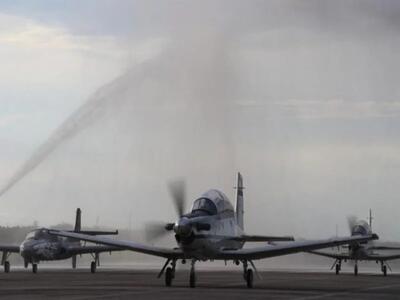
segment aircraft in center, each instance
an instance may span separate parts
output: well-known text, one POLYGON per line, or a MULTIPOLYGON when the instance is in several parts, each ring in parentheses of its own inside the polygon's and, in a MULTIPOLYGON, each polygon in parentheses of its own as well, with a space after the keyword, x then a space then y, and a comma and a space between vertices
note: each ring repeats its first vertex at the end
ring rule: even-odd
POLYGON ((312 241, 293 241, 293 237, 258 236, 246 235, 244 231, 244 212, 243 181, 242 176, 238 172, 236 200, 236 208, 235 210, 226 195, 220 191, 213 189, 208 191, 195 200, 189 213, 185 213, 185 185, 181 182, 176 182, 170 186, 171 194, 173 198, 179 218, 176 222, 164 224, 159 228, 164 232, 174 232, 178 248, 164 248, 147 245, 131 241, 114 240, 106 237, 96 237, 80 233, 55 230, 49 230, 50 234, 87 241, 165 258, 165 263, 158 275, 158 279, 165 273, 165 286, 170 286, 175 276, 176 264, 179 259, 184 263, 189 259, 191 264, 189 280, 190 287, 195 287, 196 283, 195 264, 199 261, 217 260, 232 261, 237 265, 242 264, 243 270, 243 277, 249 288, 253 287, 253 271, 257 276, 257 271, 253 260, 262 259, 352 243, 360 243, 378 238, 376 234, 361 235, 312 241), (246 242, 274 242, 276 241, 291 241, 283 244, 269 244, 251 248, 242 248, 246 242))

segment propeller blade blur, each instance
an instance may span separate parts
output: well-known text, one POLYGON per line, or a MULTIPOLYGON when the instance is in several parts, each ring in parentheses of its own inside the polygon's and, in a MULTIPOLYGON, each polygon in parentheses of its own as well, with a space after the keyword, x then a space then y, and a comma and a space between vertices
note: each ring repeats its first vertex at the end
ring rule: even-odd
POLYGON ((157 239, 161 238, 170 232, 166 229, 166 225, 165 223, 157 222, 150 222, 152 223, 147 223, 145 227, 145 237, 147 242, 150 242, 157 239))
POLYGON ((186 187, 185 186, 185 182, 182 180, 178 180, 180 181, 175 181, 170 183, 169 185, 169 189, 175 206, 176 211, 179 217, 180 217, 184 214, 185 210, 185 191, 186 187))
POLYGON ((357 220, 357 218, 353 215, 349 216, 347 218, 350 235, 352 232, 352 231, 356 224, 357 220))

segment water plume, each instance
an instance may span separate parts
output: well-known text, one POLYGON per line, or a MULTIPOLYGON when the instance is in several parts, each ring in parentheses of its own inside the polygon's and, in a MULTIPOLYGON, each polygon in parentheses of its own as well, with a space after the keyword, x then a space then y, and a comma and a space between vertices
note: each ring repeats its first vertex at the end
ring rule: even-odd
MULTIPOLYGON (((55 130, 50 136, 31 156, 15 173, 0 191, 0 197, 1 197, 22 179, 31 172, 39 165, 54 151, 67 140, 71 138, 83 130, 89 125, 107 115, 108 107, 111 105, 110 100, 106 95, 113 92, 117 82, 120 83, 120 79, 117 79, 112 82, 99 89, 93 96, 80 107, 55 130)), ((113 105, 119 104, 117 100, 113 105)), ((121 87, 119 83, 118 88, 121 87)))

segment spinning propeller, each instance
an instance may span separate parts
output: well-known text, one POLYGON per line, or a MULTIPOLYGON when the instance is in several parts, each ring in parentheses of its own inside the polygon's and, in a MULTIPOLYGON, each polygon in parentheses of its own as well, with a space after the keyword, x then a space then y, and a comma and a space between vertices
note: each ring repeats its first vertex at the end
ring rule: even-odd
MULTIPOLYGON (((186 192, 186 186, 184 180, 178 180, 172 182, 168 184, 169 189, 177 215, 180 220, 185 211, 185 206, 186 202, 185 198, 186 192)), ((147 241, 151 241, 160 238, 164 236, 174 229, 176 223, 149 222, 151 223, 146 224, 145 232, 147 241)))
POLYGON ((169 231, 174 231, 176 235, 183 238, 191 236, 193 232, 193 226, 198 230, 210 230, 210 225, 206 223, 192 222, 189 218, 183 217, 185 212, 186 200, 186 186, 184 180, 172 181, 168 186, 175 208, 179 220, 175 223, 168 223, 152 222, 147 224, 145 231, 146 235, 146 239, 149 241, 160 238, 166 235, 169 231))
POLYGON ((351 215, 347 217, 348 225, 350 234, 352 234, 353 230, 356 225, 357 221, 357 217, 353 216, 355 215, 351 215))

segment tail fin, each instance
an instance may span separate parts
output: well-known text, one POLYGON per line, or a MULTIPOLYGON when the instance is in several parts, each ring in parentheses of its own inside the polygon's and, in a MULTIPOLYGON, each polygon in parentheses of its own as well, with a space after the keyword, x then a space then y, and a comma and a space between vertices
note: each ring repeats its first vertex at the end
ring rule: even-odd
POLYGON ((79 208, 77 208, 76 213, 76 217, 74 231, 77 232, 81 231, 81 209, 79 208))
MULTIPOLYGON (((70 232, 78 232, 82 234, 91 235, 116 235, 118 234, 118 230, 112 231, 108 231, 88 230, 82 230, 81 227, 81 209, 79 208, 77 208, 76 213, 76 217, 74 230, 72 231, 67 231, 70 232)), ((76 239, 71 238, 71 240, 76 241, 76 239)))
POLYGON ((242 176, 239 171, 237 179, 237 183, 236 190, 237 188, 236 203, 236 216, 237 224, 243 231, 244 227, 244 205, 243 188, 244 190, 243 184, 243 180, 242 176))

